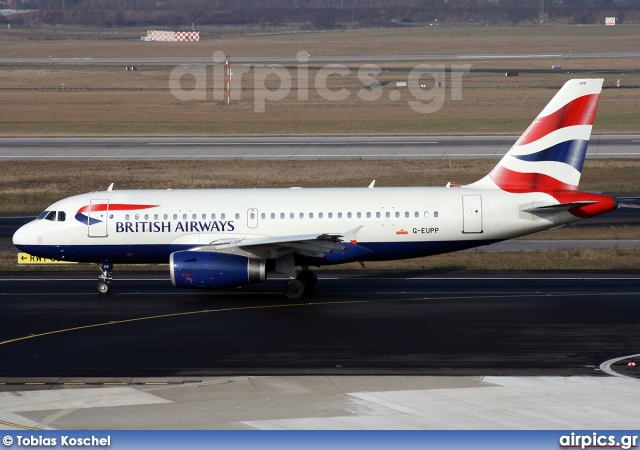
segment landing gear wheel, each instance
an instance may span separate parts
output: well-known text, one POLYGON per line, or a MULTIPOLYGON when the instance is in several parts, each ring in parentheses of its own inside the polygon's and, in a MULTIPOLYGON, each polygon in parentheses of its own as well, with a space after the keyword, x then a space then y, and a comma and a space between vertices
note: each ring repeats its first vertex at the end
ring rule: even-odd
POLYGON ((314 289, 317 284, 318 279, 316 273, 310 270, 303 270, 297 274, 296 279, 302 281, 305 285, 307 289, 314 289))
POLYGON ((286 282, 284 287, 284 291, 285 297, 289 300, 295 300, 293 301, 300 300, 304 296, 305 290, 305 283, 297 279, 293 279, 286 282))
POLYGON ((100 282, 98 283, 97 288, 98 293, 102 295, 106 295, 110 293, 111 291, 111 284, 106 282, 100 282))
POLYGON ((102 274, 98 277, 100 281, 98 282, 97 289, 98 293, 102 295, 108 295, 111 291, 111 286, 113 266, 112 262, 104 262, 98 265, 98 266, 102 274))

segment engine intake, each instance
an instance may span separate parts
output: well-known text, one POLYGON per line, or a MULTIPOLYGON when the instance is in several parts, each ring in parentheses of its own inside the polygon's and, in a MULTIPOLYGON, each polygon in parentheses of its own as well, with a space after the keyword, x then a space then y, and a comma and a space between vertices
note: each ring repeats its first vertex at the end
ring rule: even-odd
POLYGON ((237 255, 221 253, 196 251, 181 251, 170 254, 170 270, 172 283, 175 287, 186 288, 224 288, 241 286, 266 281, 266 275, 265 260, 253 259, 237 255))

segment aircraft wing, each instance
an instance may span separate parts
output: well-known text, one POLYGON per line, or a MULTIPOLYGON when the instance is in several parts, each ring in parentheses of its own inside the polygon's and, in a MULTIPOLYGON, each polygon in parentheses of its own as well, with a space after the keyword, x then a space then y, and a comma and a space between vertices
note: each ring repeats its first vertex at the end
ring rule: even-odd
POLYGON ((306 256, 323 258, 334 251, 342 251, 347 250, 343 242, 348 241, 351 245, 356 243, 356 234, 362 228, 361 226, 344 233, 329 233, 259 237, 254 237, 243 239, 222 239, 214 241, 205 247, 214 251, 223 251, 238 248, 248 251, 255 252, 267 252, 271 254, 271 257, 277 257, 276 255, 284 253, 293 253, 306 256))

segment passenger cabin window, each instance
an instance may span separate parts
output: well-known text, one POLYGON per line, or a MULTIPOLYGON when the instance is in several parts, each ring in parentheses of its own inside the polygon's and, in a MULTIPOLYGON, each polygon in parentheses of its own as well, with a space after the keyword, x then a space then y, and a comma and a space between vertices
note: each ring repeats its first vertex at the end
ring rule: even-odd
POLYGON ((238 213, 235 214, 235 219, 240 219, 240 214, 238 213))
POLYGON ((438 211, 434 211, 433 216, 434 214, 434 218, 438 218, 438 211))

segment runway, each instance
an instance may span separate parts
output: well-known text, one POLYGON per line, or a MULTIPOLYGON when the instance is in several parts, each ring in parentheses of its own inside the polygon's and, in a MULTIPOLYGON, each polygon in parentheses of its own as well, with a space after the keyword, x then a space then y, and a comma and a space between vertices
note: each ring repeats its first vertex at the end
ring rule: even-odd
MULTIPOLYGON (((517 136, 477 136, 355 136, 269 137, 129 138, 0 138, 0 161, 19 160, 79 160, 88 161, 111 160, 313 160, 401 159, 405 160, 430 159, 500 159, 517 140, 517 136)), ((604 158, 640 158, 640 135, 592 135, 586 157, 591 159, 604 158)))
MULTIPOLYGON (((482 60, 517 60, 565 58, 636 58, 640 56, 640 52, 558 52, 556 53, 485 54, 429 54, 365 55, 311 55, 302 62, 314 63, 323 62, 327 63, 340 62, 389 62, 412 61, 459 61, 482 60)), ((188 63, 213 64, 213 59, 212 55, 199 57, 195 56, 145 57, 88 57, 60 58, 53 55, 48 58, 36 57, 7 58, 7 57, 0 58, 0 64, 66 64, 70 63, 123 64, 184 64, 188 63)), ((268 56, 232 56, 228 59, 233 63, 276 63, 297 62, 296 55, 270 55, 268 56)))
POLYGON ((579 273, 536 272, 506 273, 459 272, 451 273, 415 272, 320 271, 320 284, 311 296, 296 304, 284 301, 280 292, 283 279, 274 279, 264 284, 223 291, 185 291, 172 288, 167 273, 116 273, 112 295, 106 299, 95 292, 95 273, 3 273, 0 278, 0 376, 4 382, 18 376, 41 382, 62 377, 164 377, 262 375, 598 375, 601 362, 637 352, 640 345, 640 273, 597 272, 579 273))

